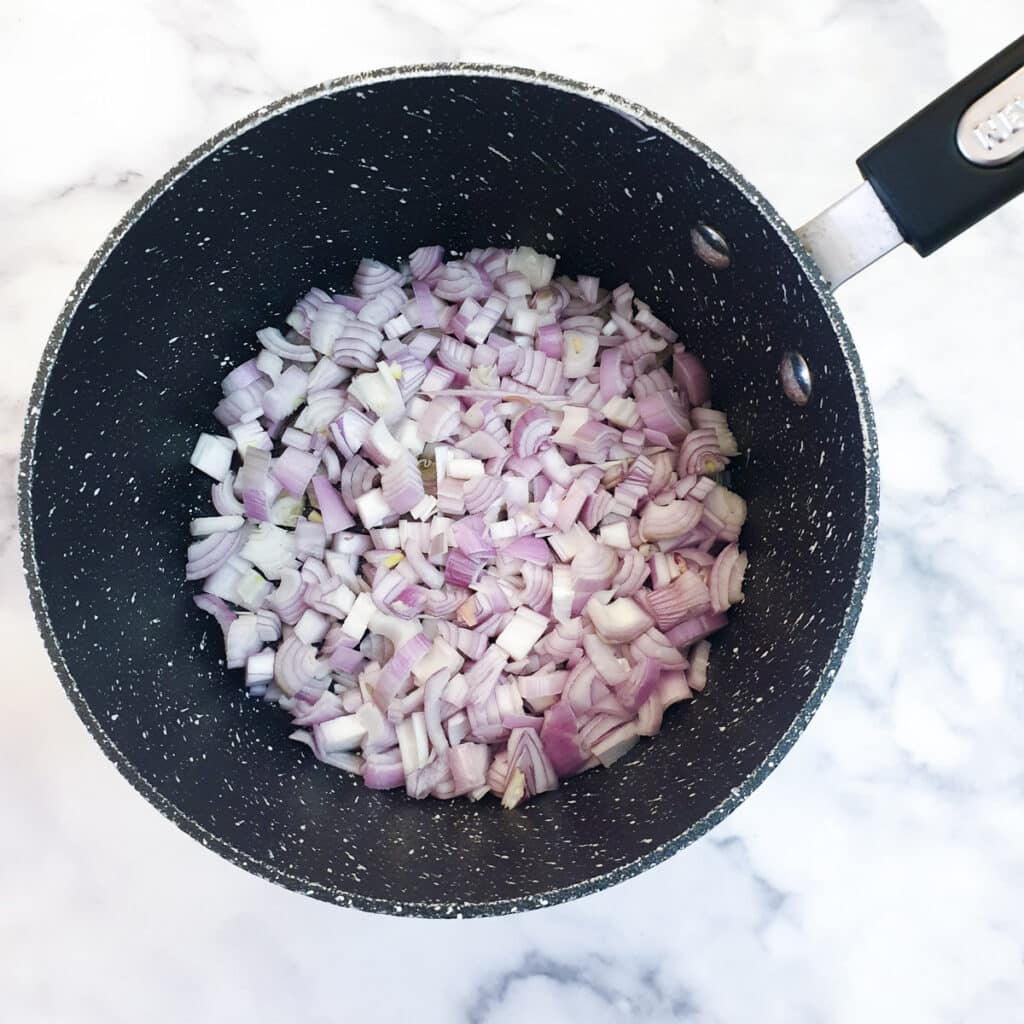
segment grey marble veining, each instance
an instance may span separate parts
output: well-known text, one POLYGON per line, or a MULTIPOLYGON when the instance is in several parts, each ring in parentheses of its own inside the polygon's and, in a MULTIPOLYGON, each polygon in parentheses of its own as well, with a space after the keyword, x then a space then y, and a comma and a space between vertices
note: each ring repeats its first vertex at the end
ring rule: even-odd
POLYGON ((106 19, 85 8, 53 14, 18 0, 7 8, 0 79, 19 101, 0 115, 17 147, 0 171, 0 302, 7 330, 6 371, 0 378, 0 613, 8 712, 0 720, 0 947, 4 1016, 17 1022, 291 1018, 499 1022, 515 1020, 849 1022, 1014 1021, 1024 1000, 1024 785, 1019 752, 1024 722, 1021 623, 1024 595, 1018 396, 1024 363, 1015 301, 1024 262, 1024 210, 1020 201, 924 262, 900 250, 840 291, 875 400, 882 461, 881 525, 875 569, 856 640, 825 704, 796 748, 752 799, 695 846, 638 878, 579 902, 522 917, 451 923, 391 920, 320 905, 246 876, 184 837, 132 792, 89 739, 61 692, 31 623, 14 534, 15 459, 28 392, 45 337, 82 265, 123 211, 186 150, 260 104, 326 77, 410 60, 489 60, 532 65, 592 81, 655 108, 724 152, 797 224, 857 181, 852 159, 882 133, 1021 31, 1020 11, 1006 0, 985 4, 986 18, 948 2, 742 4, 741 0, 589 5, 471 0, 324 5, 137 4, 114 0, 106 19))

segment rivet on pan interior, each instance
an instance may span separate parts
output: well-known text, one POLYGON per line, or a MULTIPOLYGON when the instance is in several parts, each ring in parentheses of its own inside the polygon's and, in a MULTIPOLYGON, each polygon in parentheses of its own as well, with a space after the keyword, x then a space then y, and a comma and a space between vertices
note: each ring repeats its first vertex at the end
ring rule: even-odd
POLYGON ((727 269, 731 262, 731 249, 729 244, 718 230, 703 222, 698 222, 696 226, 691 229, 691 241, 695 254, 708 265, 716 269, 727 269))
POLYGON ((779 374, 783 391, 787 398, 795 404, 801 406, 806 405, 812 394, 812 375, 807 363, 802 354, 796 351, 786 351, 783 355, 779 368, 779 374))

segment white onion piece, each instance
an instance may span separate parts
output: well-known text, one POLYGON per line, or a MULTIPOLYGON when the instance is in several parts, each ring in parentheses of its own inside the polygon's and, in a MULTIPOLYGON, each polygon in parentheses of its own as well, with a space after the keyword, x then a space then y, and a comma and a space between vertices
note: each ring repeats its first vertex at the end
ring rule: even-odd
POLYGON ((536 290, 550 283, 555 267, 555 260, 548 256, 540 254, 530 246, 521 246, 514 250, 508 259, 508 271, 513 272, 520 272, 525 276, 532 290, 536 290))
POLYGON ((375 608, 369 593, 362 593, 357 596, 348 614, 341 625, 342 632, 354 640, 361 640, 369 626, 370 620, 375 608))
POLYGON ((515 660, 525 658, 548 629, 549 619, 526 607, 519 607, 506 627, 497 636, 495 643, 508 653, 509 657, 515 660))
POLYGON ((358 750, 367 733, 367 729, 356 715, 344 715, 325 722, 320 726, 320 742, 325 752, 331 753, 358 750))
POLYGON ((190 458, 190 464, 215 480, 222 482, 231 470, 232 459, 236 445, 231 439, 201 432, 190 458))
POLYGON ((632 599, 623 597, 604 604, 596 594, 588 601, 585 609, 599 635, 608 643, 627 643, 654 625, 654 621, 632 599))
POLYGON ((233 531, 241 529, 245 522, 244 515, 224 515, 209 517, 199 517, 190 521, 190 534, 195 537, 204 537, 210 534, 223 531, 233 531))

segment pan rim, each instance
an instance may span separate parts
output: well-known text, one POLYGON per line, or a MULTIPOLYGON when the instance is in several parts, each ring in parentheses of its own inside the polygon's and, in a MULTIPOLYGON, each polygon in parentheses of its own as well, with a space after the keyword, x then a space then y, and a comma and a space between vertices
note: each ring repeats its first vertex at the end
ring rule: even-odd
POLYGON ((289 94, 259 108, 210 137, 177 162, 138 199, 110 231, 78 277, 47 340, 32 387, 20 446, 17 508, 23 567, 36 624, 61 685, 93 740, 135 790, 182 831, 234 865, 285 888, 335 904, 388 915, 442 919, 498 916, 565 903, 622 882, 668 859, 720 823, 767 778, 799 738, 829 690, 853 636, 869 580, 878 530, 879 482, 878 450, 875 423, 864 373, 848 327, 829 286, 792 229, 762 194, 731 164, 699 140, 656 112, 601 88, 548 72, 510 65, 462 62, 398 65, 335 78, 289 94), (515 899, 451 901, 395 901, 367 895, 303 878, 235 847, 192 818, 156 789, 107 733, 66 665, 49 613, 36 561, 31 498, 37 430, 50 375, 83 296, 126 234, 169 187, 215 151, 266 120, 308 102, 348 90, 403 79, 448 75, 490 77, 551 87, 603 105, 655 128, 695 154, 734 185, 767 221, 790 250, 818 298, 836 336, 853 386, 861 425, 865 474, 864 528, 857 571, 843 618, 823 672, 797 716, 758 766, 713 809, 676 836, 631 861, 589 879, 515 899))

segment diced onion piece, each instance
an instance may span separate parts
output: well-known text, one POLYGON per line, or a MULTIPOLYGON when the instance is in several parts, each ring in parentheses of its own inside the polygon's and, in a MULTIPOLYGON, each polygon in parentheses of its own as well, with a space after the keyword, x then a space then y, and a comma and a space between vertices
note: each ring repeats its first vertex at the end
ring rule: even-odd
POLYGON ((610 685, 614 686, 625 682, 629 675, 629 663, 615 656, 611 648, 604 643, 598 636, 586 633, 583 637, 583 647, 588 657, 601 677, 610 685))
POLYGON ((510 811, 520 804, 526 796, 526 787, 525 776, 521 769, 516 768, 511 773, 502 796, 502 806, 510 811))
POLYGON ((358 517, 364 527, 369 529, 378 525, 392 514, 391 510, 384 498, 381 488, 373 488, 355 499, 355 503, 358 517))
POLYGON ((566 378, 572 380, 586 376, 594 366, 594 362, 597 356, 599 346, 597 332, 577 330, 570 330, 563 333, 562 355, 563 371, 566 378))
POLYGON ((272 523, 264 522, 257 524, 255 528, 248 536, 239 553, 241 557, 256 565, 268 579, 280 579, 283 571, 296 563, 292 533, 272 523))
POLYGON ((551 281, 555 267, 555 260, 551 257, 540 254, 530 246, 521 246, 512 252, 508 260, 508 271, 513 272, 520 272, 525 276, 534 291, 545 286, 551 281))
POLYGON ((557 565, 552 568, 552 580, 551 613, 553 618, 560 622, 564 622, 570 619, 575 589, 571 567, 567 565, 557 565))
POLYGON ((549 627, 549 619, 528 608, 519 607, 507 626, 498 634, 495 643, 507 652, 512 660, 519 660, 527 656, 549 627))
POLYGON ((396 369, 387 363, 379 362, 375 373, 361 373, 354 377, 349 386, 349 393, 367 409, 372 411, 386 423, 391 424, 398 422, 404 416, 405 404, 398 385, 396 369))
POLYGON ((351 609, 341 625, 341 630, 344 634, 357 642, 361 640, 370 624, 370 620, 375 610, 371 596, 367 593, 361 593, 356 598, 351 609))
POLYGON ((412 674, 419 682, 423 683, 438 672, 445 671, 452 675, 458 672, 464 662, 463 657, 448 643, 440 637, 436 637, 429 651, 412 665, 412 674))
POLYGON ((246 686, 251 689, 258 686, 268 684, 273 678, 275 651, 271 648, 265 648, 257 654, 250 655, 246 662, 246 674, 245 678, 246 686))
POLYGON ((215 480, 223 481, 230 471, 235 444, 230 438, 201 432, 190 458, 190 464, 215 480))
POLYGON ((240 530, 246 521, 242 515, 224 515, 209 517, 199 517, 190 521, 190 534, 195 537, 204 537, 216 532, 240 530))
POLYGON ((255 569, 249 569, 238 577, 235 587, 235 591, 232 599, 237 603, 250 610, 255 610, 263 605, 274 589, 273 584, 268 581, 255 569))
POLYGON ((329 628, 329 622, 326 616, 311 608, 307 608, 300 617, 294 628, 294 634, 306 643, 315 644, 323 640, 329 628))
POLYGON ((706 640, 702 640, 692 647, 690 658, 690 665, 686 678, 686 682, 690 689, 699 692, 705 689, 711 644, 706 640))
POLYGON ((484 463, 480 460, 473 458, 453 458, 448 462, 446 474, 449 478, 460 480, 469 480, 485 475, 484 463))
POLYGON ((610 732, 600 741, 592 747, 592 753, 606 768, 630 751, 637 741, 639 734, 637 724, 633 722, 628 722, 610 732))
POLYGON ((272 379, 276 380, 282 372, 284 367, 284 361, 280 356, 266 349, 262 349, 258 355, 256 360, 258 368, 265 374, 272 379))
POLYGON ((633 428, 641 421, 636 401, 622 396, 612 396, 601 408, 602 413, 609 422, 624 429, 633 428))
POLYGON ((567 405, 562 411, 562 419, 558 429, 551 439, 555 444, 571 448, 575 447, 574 436, 580 428, 592 418, 589 408, 567 405))
POLYGON ((599 635, 608 643, 628 643, 654 625, 653 619, 631 598, 618 598, 604 605, 596 595, 589 599, 585 609, 599 635))
POLYGON ((356 715, 343 715, 322 723, 318 726, 320 743, 323 750, 327 753, 335 753, 359 749, 360 745, 367 734, 367 729, 356 715))
POLYGON ((602 525, 600 529, 601 542, 609 547, 625 550, 632 550, 633 546, 630 536, 629 525, 624 519, 613 523, 602 525))

